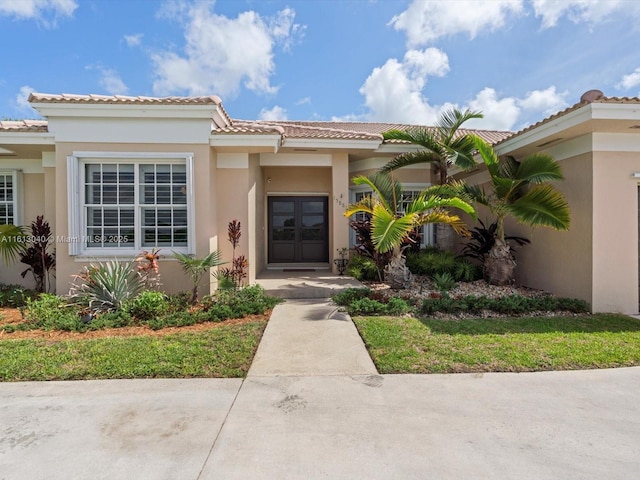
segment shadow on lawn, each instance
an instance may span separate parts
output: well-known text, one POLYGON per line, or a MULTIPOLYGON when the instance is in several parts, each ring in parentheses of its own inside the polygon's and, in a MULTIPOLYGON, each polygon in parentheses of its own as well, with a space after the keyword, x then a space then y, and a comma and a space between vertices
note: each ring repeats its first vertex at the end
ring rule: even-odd
POLYGON ((576 317, 534 317, 512 318, 485 318, 450 320, 443 320, 428 318, 419 319, 419 321, 429 328, 433 333, 446 334, 478 335, 489 334, 542 333, 551 333, 555 332, 568 333, 585 333, 608 332, 614 333, 627 332, 640 332, 640 320, 619 314, 595 314, 576 317))

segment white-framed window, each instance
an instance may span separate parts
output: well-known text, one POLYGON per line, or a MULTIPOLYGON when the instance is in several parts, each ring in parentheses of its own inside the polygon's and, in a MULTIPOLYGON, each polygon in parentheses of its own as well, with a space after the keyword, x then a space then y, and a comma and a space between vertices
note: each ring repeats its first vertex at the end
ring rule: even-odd
POLYGON ((135 255, 142 250, 156 248, 187 253, 194 253, 193 188, 193 155, 185 153, 125 153, 103 152, 77 152, 68 158, 70 216, 70 254, 95 256, 116 255, 135 255), (71 186, 77 187, 74 192, 71 186))
MULTIPOLYGON (((429 184, 403 184, 402 197, 399 202, 399 208, 402 212, 406 206, 417 197, 422 190, 429 186, 429 184)), ((423 248, 427 246, 434 245, 434 224, 428 224, 420 227, 421 240, 420 247, 423 248)), ((351 202, 355 203, 361 200, 365 197, 373 194, 372 190, 365 185, 359 185, 350 188, 351 202)), ((356 237, 355 232, 351 228, 350 237, 350 247, 354 247, 356 243, 356 237)), ((366 214, 359 213, 350 218, 354 220, 362 220, 366 219, 366 214)))
POLYGON ((20 172, 16 170, 0 170, 0 225, 8 224, 19 225, 23 222, 20 213, 20 205, 18 200, 19 196, 21 177, 20 172))

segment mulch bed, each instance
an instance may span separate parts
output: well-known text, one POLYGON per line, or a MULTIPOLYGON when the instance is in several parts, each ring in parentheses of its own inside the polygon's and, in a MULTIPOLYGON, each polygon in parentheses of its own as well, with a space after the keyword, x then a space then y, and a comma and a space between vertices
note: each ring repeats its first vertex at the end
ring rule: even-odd
MULTIPOLYGON (((10 333, 0 330, 0 340, 9 339, 43 339, 57 341, 65 340, 113 337, 150 336, 160 337, 177 333, 196 332, 201 332, 215 329, 225 325, 236 325, 259 321, 267 321, 271 312, 268 312, 264 315, 253 315, 238 319, 231 319, 220 322, 209 322, 183 327, 169 327, 158 330, 154 330, 147 326, 137 326, 105 329, 83 332, 50 331, 40 330, 17 331, 10 333)), ((14 308, 0 308, 0 326, 8 324, 22 323, 24 321, 19 310, 14 308)))

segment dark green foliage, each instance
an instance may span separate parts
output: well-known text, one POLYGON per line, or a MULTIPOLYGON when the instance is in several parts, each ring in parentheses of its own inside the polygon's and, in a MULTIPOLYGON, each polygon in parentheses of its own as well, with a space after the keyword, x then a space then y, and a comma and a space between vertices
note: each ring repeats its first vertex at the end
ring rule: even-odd
POLYGON ((406 256, 406 263, 411 272, 416 275, 426 275, 432 277, 436 275, 449 274, 456 281, 472 281, 481 278, 481 272, 479 268, 465 259, 457 257, 452 252, 443 251, 433 248, 427 248, 416 253, 409 252, 406 256))
POLYGON ((11 285, 0 285, 0 307, 18 308, 24 306, 28 299, 33 299, 38 296, 36 292, 19 285, 9 284, 11 285))
POLYGON ((120 328, 130 326, 134 324, 134 318, 127 312, 123 310, 117 310, 119 311, 106 312, 92 318, 86 325, 86 330, 98 330, 110 328, 120 328))
POLYGON ((375 281, 379 280, 378 267, 374 259, 370 257, 363 256, 363 255, 356 254, 350 257, 346 272, 350 276, 358 280, 365 281, 375 281))
POLYGON ((437 273, 433 275, 434 284, 437 289, 441 291, 446 292, 454 288, 456 284, 456 280, 450 272, 443 272, 441 273, 437 273))
MULTIPOLYGON (((462 255, 466 257, 473 258, 482 263, 485 261, 485 257, 494 245, 496 240, 497 230, 497 222, 494 222, 487 227, 481 220, 478 220, 480 226, 471 230, 471 237, 462 250, 462 255)), ((519 246, 530 244, 530 240, 524 237, 505 235, 505 240, 510 244, 512 253, 516 243, 519 246)))
POLYGON ((367 297, 371 294, 371 290, 367 288, 348 288, 343 291, 336 294, 332 296, 332 300, 338 305, 344 306, 348 305, 357 300, 367 297))
POLYGON ((169 304, 167 297, 164 293, 150 290, 145 290, 135 297, 126 307, 126 311, 132 316, 141 321, 147 321, 168 311, 169 309, 169 304))
POLYGON ((431 315, 437 312, 454 314, 466 312, 473 314, 478 314, 485 310, 501 314, 512 315, 524 314, 534 311, 566 311, 574 313, 585 313, 589 312, 589 306, 586 302, 577 299, 550 297, 527 297, 519 295, 513 295, 495 299, 484 297, 467 296, 459 299, 454 299, 446 297, 425 299, 420 308, 420 313, 424 315, 431 315))
POLYGON ((410 311, 411 307, 405 300, 393 297, 386 303, 366 297, 350 302, 348 309, 349 315, 401 315, 410 311))
POLYGON ((78 307, 67 302, 64 298, 51 294, 45 294, 40 295, 37 299, 28 299, 26 303, 24 316, 26 321, 24 325, 24 330, 35 329, 73 331, 81 331, 86 327, 81 320, 78 307))

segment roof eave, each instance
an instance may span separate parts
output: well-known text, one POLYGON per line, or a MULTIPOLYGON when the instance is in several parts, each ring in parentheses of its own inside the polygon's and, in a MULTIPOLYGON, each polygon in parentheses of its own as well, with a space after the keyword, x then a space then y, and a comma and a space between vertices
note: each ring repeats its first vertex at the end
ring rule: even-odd
POLYGON ((275 154, 277 153, 281 146, 281 137, 279 134, 265 135, 251 135, 233 134, 229 135, 221 134, 214 134, 209 137, 209 144, 213 147, 256 147, 273 148, 275 154))

